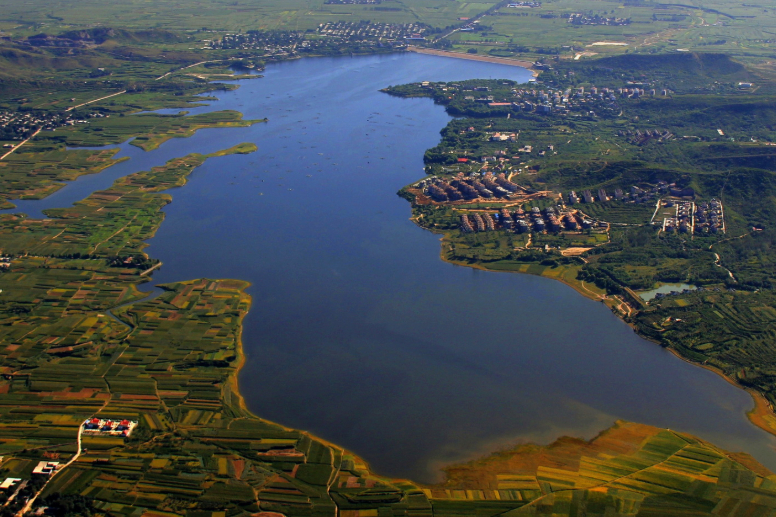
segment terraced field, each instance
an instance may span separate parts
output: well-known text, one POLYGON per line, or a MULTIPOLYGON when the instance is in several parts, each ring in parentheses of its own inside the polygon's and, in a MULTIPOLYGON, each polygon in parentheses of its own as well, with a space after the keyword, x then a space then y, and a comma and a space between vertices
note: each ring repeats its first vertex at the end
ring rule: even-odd
POLYGON ((571 439, 561 439, 547 447, 526 445, 466 464, 445 469, 449 478, 442 486, 422 489, 434 504, 456 513, 473 512, 478 501, 488 501, 491 506, 505 509, 519 501, 523 502, 522 507, 504 513, 511 516, 546 515, 737 515, 772 512, 776 501, 770 494, 776 486, 776 477, 745 456, 729 454, 688 435, 625 422, 620 422, 589 442, 571 439))

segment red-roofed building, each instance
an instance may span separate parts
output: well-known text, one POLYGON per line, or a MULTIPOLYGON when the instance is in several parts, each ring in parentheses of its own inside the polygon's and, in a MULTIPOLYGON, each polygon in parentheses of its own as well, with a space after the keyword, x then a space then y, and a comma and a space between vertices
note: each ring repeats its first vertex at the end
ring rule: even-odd
POLYGON ((458 158, 457 161, 459 163, 466 163, 470 160, 467 158, 458 158))

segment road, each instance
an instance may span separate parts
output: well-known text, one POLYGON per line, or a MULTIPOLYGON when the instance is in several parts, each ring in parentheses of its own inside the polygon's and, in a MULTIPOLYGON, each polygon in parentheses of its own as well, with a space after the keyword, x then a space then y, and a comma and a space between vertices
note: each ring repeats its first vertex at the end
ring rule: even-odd
POLYGON ((83 424, 81 424, 78 429, 77 440, 77 452, 69 461, 54 472, 36 494, 29 499, 25 505, 16 515, 16 517, 21 517, 30 511, 35 501, 45 488, 51 481, 58 474, 77 460, 82 452, 81 443, 81 437, 83 429, 83 424))
POLYGON ((721 264, 721 260, 720 256, 716 253, 714 253, 715 259, 715 265, 725 270, 728 274, 731 279, 737 282, 736 278, 730 270, 726 268, 721 264))
POLYGON ((161 261, 159 262, 150 268, 140 273, 140 276, 144 276, 150 273, 154 270, 158 268, 162 265, 162 262, 161 261))
POLYGON ((662 199, 658 198, 656 204, 655 210, 650 221, 650 223, 653 223, 659 209, 661 205, 661 200, 662 199))
POLYGON ((189 68, 207 63, 221 61, 225 61, 223 60, 207 60, 209 61, 204 61, 196 63, 177 69, 171 71, 156 78, 155 81, 161 80, 162 79, 178 71, 184 70, 189 68))
POLYGON ((68 112, 86 105, 100 101, 106 99, 119 95, 123 94, 127 92, 128 91, 124 90, 119 92, 115 93, 96 99, 68 108, 64 111, 68 112))
POLYGON ((434 42, 437 42, 448 37, 458 31, 465 26, 469 26, 478 21, 485 16, 490 12, 494 12, 501 8, 505 7, 509 4, 511 0, 501 0, 500 2, 488 8, 488 9, 473 16, 457 27, 435 39, 434 42))
POLYGON ((16 150, 39 134, 42 130, 43 129, 38 129, 29 137, 28 138, 17 145, 9 151, 0 157, 0 161, 4 159, 8 156, 16 151, 16 150))

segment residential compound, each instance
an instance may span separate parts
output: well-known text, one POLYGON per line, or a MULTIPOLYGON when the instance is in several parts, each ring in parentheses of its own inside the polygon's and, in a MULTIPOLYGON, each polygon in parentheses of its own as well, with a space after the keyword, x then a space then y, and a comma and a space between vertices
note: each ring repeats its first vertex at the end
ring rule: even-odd
POLYGON ((590 229, 596 226, 607 228, 606 223, 596 223, 580 211, 559 206, 543 208, 533 207, 526 211, 521 206, 513 211, 503 207, 496 213, 477 211, 461 214, 460 219, 460 228, 465 233, 491 231, 499 229, 515 233, 557 233, 563 231, 576 231, 590 229))
POLYGON ((667 195, 678 198, 683 198, 694 199, 694 189, 684 189, 677 187, 675 183, 670 184, 664 181, 659 181, 656 185, 645 187, 641 187, 634 185, 625 191, 618 187, 613 190, 611 197, 605 188, 599 188, 595 194, 590 190, 585 190, 578 193, 572 190, 568 194, 566 198, 566 202, 571 205, 583 202, 587 204, 597 202, 604 202, 612 200, 621 201, 629 203, 650 203, 667 195))
POLYGON ((572 232, 597 228, 608 228, 608 223, 588 216, 576 205, 612 202, 627 204, 656 204, 651 223, 662 226, 662 231, 693 234, 716 234, 726 232, 721 200, 713 199, 707 202, 695 203, 695 190, 662 181, 650 186, 632 186, 627 190, 617 187, 610 191, 603 188, 568 192, 565 196, 560 193, 533 190, 510 181, 504 172, 492 172, 484 168, 479 172, 474 172, 467 176, 460 172, 455 177, 443 179, 434 175, 411 186, 408 190, 417 195, 416 202, 420 204, 454 205, 466 213, 460 214, 460 229, 466 233, 482 232, 500 229, 516 233, 542 232, 547 233, 572 232), (562 201, 557 206, 540 209, 533 206, 528 213, 519 207, 514 211, 515 206, 546 198, 562 201), (487 202, 505 205, 493 213, 474 209, 469 210, 467 205, 487 202))
POLYGON ((687 200, 677 201, 669 198, 659 202, 658 211, 662 205, 663 213, 662 230, 668 232, 711 234, 726 233, 722 202, 714 198, 708 202, 696 203, 687 200))
POLYGON ((132 432, 137 426, 138 422, 125 419, 103 419, 94 417, 84 421, 82 425, 83 433, 88 434, 110 436, 120 436, 125 438, 130 436, 132 432))
POLYGON ((509 88, 502 84, 491 87, 462 83, 437 83, 423 82, 409 85, 409 88, 434 91, 436 100, 445 104, 455 104, 458 110, 472 109, 476 111, 475 107, 479 104, 505 112, 518 112, 563 115, 616 116, 621 112, 620 102, 625 99, 638 99, 642 97, 666 96, 671 93, 666 90, 657 91, 642 84, 627 84, 623 87, 613 88, 591 86, 587 88, 583 86, 571 88, 549 88, 536 86, 526 87, 519 85, 509 88))
POLYGON ((637 129, 635 130, 619 130, 617 134, 619 136, 626 139, 630 144, 641 146, 652 140, 659 142, 664 142, 675 138, 675 135, 666 129, 637 129))
POLYGON ((412 187, 438 203, 460 201, 471 201, 481 199, 494 199, 513 200, 518 199, 523 195, 530 195, 536 192, 518 185, 507 179, 506 174, 502 172, 497 174, 489 171, 480 173, 476 172, 467 177, 462 173, 449 180, 441 179, 435 176, 421 181, 412 187))

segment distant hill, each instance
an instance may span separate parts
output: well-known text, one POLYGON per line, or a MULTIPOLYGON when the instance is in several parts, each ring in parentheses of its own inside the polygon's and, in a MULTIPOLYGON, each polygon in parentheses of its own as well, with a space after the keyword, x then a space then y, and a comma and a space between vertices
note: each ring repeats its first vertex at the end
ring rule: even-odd
POLYGON ((167 43, 175 43, 185 41, 182 36, 169 31, 154 29, 133 31, 103 27, 97 28, 69 31, 56 35, 41 33, 27 38, 26 43, 33 46, 86 46, 101 45, 109 41, 113 41, 120 44, 167 43))
POLYGON ((562 87, 588 83, 599 86, 624 87, 630 82, 658 89, 665 89, 678 93, 709 93, 713 91, 719 92, 723 88, 730 92, 740 82, 763 82, 761 77, 727 55, 715 53, 674 52, 662 54, 627 54, 584 61, 563 61, 555 63, 541 74, 540 79, 547 84, 555 84, 562 87))
POLYGON ((727 78, 731 76, 746 78, 751 77, 751 73, 741 64, 733 60, 725 54, 711 53, 677 52, 673 53, 655 55, 641 54, 626 54, 599 59, 594 62, 597 67, 607 67, 632 71, 654 72, 670 70, 674 73, 678 73, 690 75, 701 75, 711 78, 727 78))

